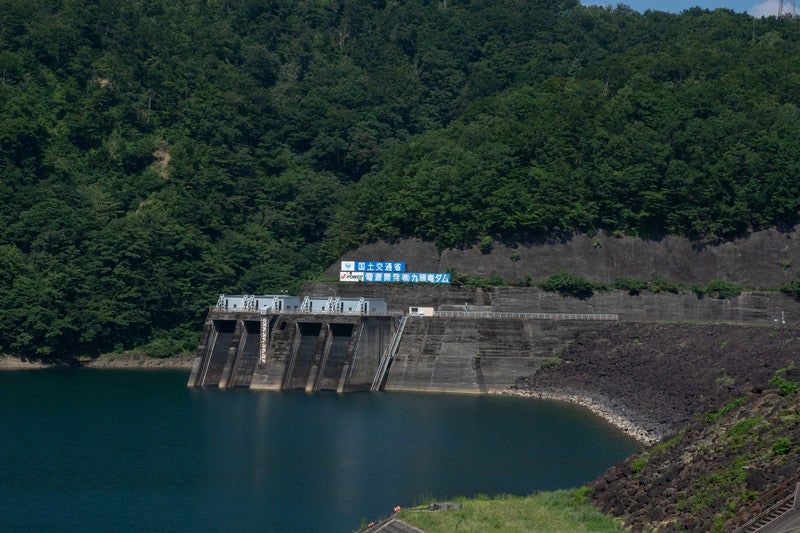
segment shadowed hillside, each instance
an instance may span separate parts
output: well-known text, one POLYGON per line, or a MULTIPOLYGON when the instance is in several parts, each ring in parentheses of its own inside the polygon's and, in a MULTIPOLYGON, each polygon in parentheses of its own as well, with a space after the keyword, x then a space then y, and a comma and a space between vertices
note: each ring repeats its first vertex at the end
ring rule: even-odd
POLYGON ((373 240, 422 239, 433 252, 419 258, 476 275, 521 282, 541 280, 554 271, 568 270, 599 281, 625 276, 702 284, 722 278, 750 287, 792 283, 800 293, 796 251, 782 249, 781 233, 791 237, 798 220, 797 143, 800 138, 800 105, 795 78, 800 69, 800 19, 754 18, 727 10, 691 9, 679 14, 580 5, 577 0, 483 1, 278 0, 271 2, 6 0, 0 18, 0 352, 35 359, 72 359, 134 349, 162 357, 192 348, 206 309, 220 293, 292 293, 348 251, 373 240), (753 233, 752 246, 736 240, 753 233))

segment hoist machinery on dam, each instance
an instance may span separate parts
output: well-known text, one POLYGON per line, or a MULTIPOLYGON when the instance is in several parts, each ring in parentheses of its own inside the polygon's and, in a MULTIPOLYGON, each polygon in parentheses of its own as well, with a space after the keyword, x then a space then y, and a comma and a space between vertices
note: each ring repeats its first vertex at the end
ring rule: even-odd
POLYGON ((221 295, 207 315, 196 358, 188 383, 188 387, 205 387, 346 392, 380 390, 480 393, 509 388, 520 377, 528 376, 574 340, 578 332, 597 327, 597 321, 617 320, 617 314, 503 313, 435 310, 430 306, 421 314, 418 307, 390 311, 382 298, 322 297, 275 295, 221 295))

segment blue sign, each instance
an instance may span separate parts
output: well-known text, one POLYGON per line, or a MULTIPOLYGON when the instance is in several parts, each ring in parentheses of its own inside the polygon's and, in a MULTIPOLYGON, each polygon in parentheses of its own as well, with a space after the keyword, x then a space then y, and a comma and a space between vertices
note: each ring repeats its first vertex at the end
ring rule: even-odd
POLYGON ((352 261, 353 271, 360 272, 391 273, 402 273, 406 271, 406 262, 393 262, 371 261, 352 261))
POLYGON ((382 282, 405 283, 419 283, 442 284, 450 284, 450 273, 428 273, 406 272, 373 272, 367 271, 364 275, 363 282, 382 282))

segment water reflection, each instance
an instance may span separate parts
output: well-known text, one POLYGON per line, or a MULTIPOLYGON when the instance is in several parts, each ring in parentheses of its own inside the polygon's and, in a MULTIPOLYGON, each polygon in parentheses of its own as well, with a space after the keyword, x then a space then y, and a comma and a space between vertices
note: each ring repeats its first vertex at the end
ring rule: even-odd
POLYGON ((389 513, 394 505, 409 505, 424 496, 446 498, 461 495, 510 493, 524 495, 539 490, 576 486, 590 480, 639 447, 636 442, 584 410, 561 403, 513 398, 388 393, 316 394, 186 388, 184 372, 103 371, 0 373, 0 424, 10 436, 0 440, 0 456, 14 458, 0 465, 0 499, 16 503, 0 508, 0 522, 14 530, 46 530, 61 529, 134 531, 175 529, 205 531, 240 529, 352 531, 363 518, 376 518, 389 513), (43 500, 48 502, 47 512, 41 512, 43 500))

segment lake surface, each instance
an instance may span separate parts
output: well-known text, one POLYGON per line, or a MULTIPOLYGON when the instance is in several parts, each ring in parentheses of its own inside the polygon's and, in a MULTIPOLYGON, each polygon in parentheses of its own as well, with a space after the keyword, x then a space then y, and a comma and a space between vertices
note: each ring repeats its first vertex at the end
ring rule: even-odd
POLYGON ((578 486, 593 479, 640 447, 635 441, 587 411, 564 403, 519 398, 389 393, 316 394, 186 388, 188 371, 70 369, 0 372, 0 529, 7 531, 307 531, 353 532, 361 522, 387 517, 395 505, 404 506, 457 496, 516 494, 578 486))

